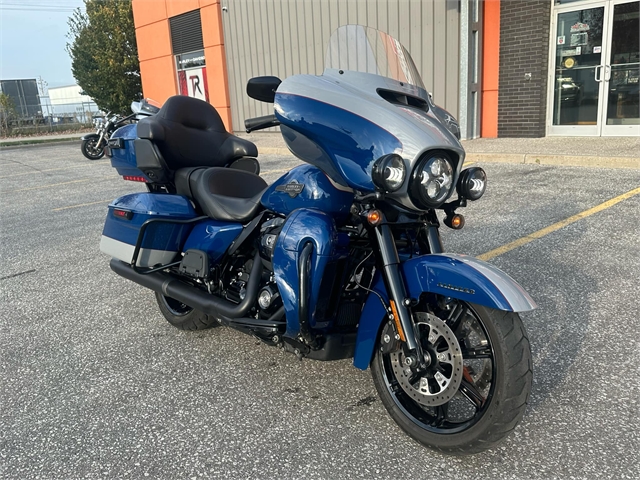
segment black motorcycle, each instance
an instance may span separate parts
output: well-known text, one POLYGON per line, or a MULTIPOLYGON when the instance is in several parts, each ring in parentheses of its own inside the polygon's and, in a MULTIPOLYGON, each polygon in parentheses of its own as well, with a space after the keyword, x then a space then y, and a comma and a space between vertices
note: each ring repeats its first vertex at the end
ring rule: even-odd
POLYGON ((104 156, 108 140, 114 131, 126 124, 135 122, 141 118, 153 115, 159 111, 159 106, 152 100, 148 99, 144 99, 139 102, 132 102, 131 106, 132 114, 122 117, 122 116, 107 114, 106 119, 102 118, 97 118, 92 121, 96 129, 96 133, 86 135, 82 137, 81 151, 85 157, 91 160, 98 160, 104 156))

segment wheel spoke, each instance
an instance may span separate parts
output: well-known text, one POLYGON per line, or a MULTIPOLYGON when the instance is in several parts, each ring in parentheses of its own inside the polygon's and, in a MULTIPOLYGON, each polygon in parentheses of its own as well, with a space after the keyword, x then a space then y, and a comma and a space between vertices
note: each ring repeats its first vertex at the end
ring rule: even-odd
POLYGON ((466 310, 466 306, 458 302, 452 311, 451 311, 449 316, 445 322, 454 333, 456 333, 459 326, 466 310))
POLYGON ((448 413, 448 409, 449 403, 445 403, 434 408, 435 412, 435 417, 432 425, 436 427, 441 427, 446 420, 448 413))
POLYGON ((490 346, 486 345, 487 346, 482 346, 470 348, 464 348, 463 345, 465 344, 461 344, 462 350, 462 354, 464 359, 492 359, 492 352, 490 346))
POLYGON ((394 395, 398 393, 401 389, 399 382, 394 378, 389 384, 391 391, 394 395))
POLYGON ((472 403, 473 403, 477 410, 482 408, 486 400, 474 385, 466 379, 462 379, 461 384, 458 390, 472 403))

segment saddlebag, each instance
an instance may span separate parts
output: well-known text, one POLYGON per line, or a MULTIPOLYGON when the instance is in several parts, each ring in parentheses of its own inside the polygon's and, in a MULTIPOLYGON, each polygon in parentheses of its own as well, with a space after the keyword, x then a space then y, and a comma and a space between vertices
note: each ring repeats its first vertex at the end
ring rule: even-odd
POLYGON ((132 263, 138 245, 136 265, 140 267, 151 267, 169 264, 176 259, 198 217, 189 200, 185 196, 168 194, 136 193, 120 197, 110 204, 100 244, 101 251, 126 263, 132 263))

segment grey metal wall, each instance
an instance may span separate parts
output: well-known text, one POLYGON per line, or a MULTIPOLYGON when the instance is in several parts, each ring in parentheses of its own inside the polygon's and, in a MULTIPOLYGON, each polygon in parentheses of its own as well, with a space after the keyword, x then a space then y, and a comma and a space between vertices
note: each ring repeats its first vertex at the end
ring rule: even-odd
POLYGON ((322 74, 325 49, 332 31, 344 24, 361 24, 384 31, 395 37, 409 50, 426 86, 438 104, 457 116, 459 111, 460 17, 459 0, 221 0, 233 124, 234 131, 244 130, 244 119, 273 113, 271 106, 251 99, 245 94, 246 83, 249 78, 262 75, 273 75, 283 78, 299 73, 322 74))

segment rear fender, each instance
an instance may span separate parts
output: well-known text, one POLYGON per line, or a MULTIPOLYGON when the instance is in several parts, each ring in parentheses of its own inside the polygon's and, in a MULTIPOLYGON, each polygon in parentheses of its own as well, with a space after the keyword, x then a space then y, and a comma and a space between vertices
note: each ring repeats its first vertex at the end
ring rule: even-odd
MULTIPOLYGON (((536 303, 519 284, 505 273, 490 264, 469 256, 453 254, 435 254, 416 257, 403 263, 401 269, 409 297, 419 299, 422 293, 429 292, 505 311, 520 312, 536 309, 536 303)), ((388 313, 377 295, 369 294, 361 315, 355 349, 354 364, 357 368, 366 369, 370 363, 380 327, 388 313)), ((372 289, 380 295, 388 305, 388 297, 382 276, 375 275, 372 289)))

